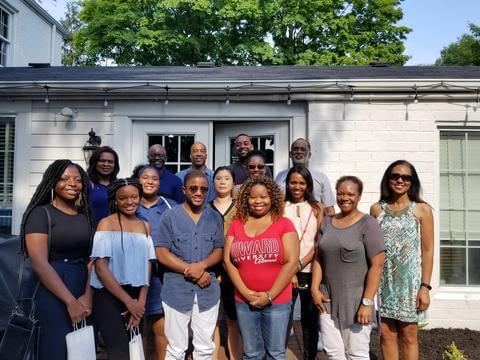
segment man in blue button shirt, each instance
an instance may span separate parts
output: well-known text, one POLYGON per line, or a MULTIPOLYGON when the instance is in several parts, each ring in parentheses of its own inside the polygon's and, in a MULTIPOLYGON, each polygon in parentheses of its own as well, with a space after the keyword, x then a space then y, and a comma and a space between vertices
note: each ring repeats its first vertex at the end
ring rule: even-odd
POLYGON ((223 252, 223 223, 220 215, 215 211, 202 205, 208 190, 208 180, 204 172, 193 170, 186 175, 183 188, 186 203, 166 211, 160 218, 160 235, 155 244, 157 259, 164 264, 167 269, 164 276, 164 284, 162 290, 162 298, 165 317, 165 334, 168 340, 167 353, 167 359, 184 359, 188 344, 188 325, 190 324, 193 334, 193 359, 211 359, 214 350, 213 335, 218 315, 220 289, 212 268, 222 260, 223 252))

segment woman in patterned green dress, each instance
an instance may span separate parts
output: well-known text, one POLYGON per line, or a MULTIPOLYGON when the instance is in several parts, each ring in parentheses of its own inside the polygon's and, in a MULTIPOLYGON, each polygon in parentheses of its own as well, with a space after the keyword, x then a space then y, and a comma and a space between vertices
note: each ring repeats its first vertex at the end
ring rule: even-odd
POLYGON ((385 264, 380 289, 381 299, 380 314, 382 318, 381 331, 381 344, 384 360, 399 360, 399 346, 405 360, 419 359, 417 334, 418 330, 418 313, 427 309, 430 303, 429 290, 433 264, 433 245, 434 241, 433 218, 431 207, 420 198, 420 182, 414 166, 405 160, 398 160, 389 165, 385 172, 381 182, 381 194, 380 201, 371 207, 371 215, 377 218, 384 234, 387 249, 385 255, 385 264))

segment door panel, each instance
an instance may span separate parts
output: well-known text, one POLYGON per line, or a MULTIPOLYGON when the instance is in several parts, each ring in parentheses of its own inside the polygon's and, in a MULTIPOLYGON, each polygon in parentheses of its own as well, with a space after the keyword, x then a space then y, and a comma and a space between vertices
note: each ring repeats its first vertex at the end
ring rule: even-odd
POLYGON ((289 163, 288 153, 289 145, 289 122, 285 121, 277 122, 247 122, 225 123, 215 123, 215 167, 232 164, 236 159, 234 148, 234 140, 237 135, 243 133, 247 134, 252 138, 252 142, 255 148, 264 151, 267 156, 267 164, 271 169, 274 176, 279 172, 287 168, 289 163))

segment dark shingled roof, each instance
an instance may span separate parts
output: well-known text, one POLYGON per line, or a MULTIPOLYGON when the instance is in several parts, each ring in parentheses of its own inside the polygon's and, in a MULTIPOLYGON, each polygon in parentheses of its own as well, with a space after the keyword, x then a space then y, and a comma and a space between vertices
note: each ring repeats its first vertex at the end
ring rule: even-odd
POLYGON ((206 68, 196 67, 167 66, 159 67, 126 67, 120 66, 118 67, 52 67, 42 68, 12 67, 0 68, 0 82, 72 82, 83 81, 87 82, 110 81, 158 81, 162 82, 175 81, 204 82, 235 81, 278 81, 335 80, 376 79, 410 80, 415 79, 424 80, 433 79, 444 80, 448 79, 457 80, 480 80, 480 67, 448 67, 426 66, 392 66, 384 67, 362 66, 242 66, 235 67, 231 66, 206 68))

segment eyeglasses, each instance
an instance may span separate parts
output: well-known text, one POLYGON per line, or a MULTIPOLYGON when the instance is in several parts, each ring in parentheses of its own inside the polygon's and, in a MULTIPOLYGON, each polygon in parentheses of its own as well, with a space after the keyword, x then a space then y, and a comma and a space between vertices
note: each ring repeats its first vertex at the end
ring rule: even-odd
POLYGON ((152 159, 156 159, 165 160, 167 159, 167 155, 150 155, 149 153, 148 158, 152 159))
POLYGON ((414 178, 410 175, 404 174, 392 173, 388 176, 389 180, 396 181, 396 182, 401 179, 405 182, 411 182, 413 179, 414 178))
POLYGON ((257 169, 262 170, 265 168, 265 165, 258 164, 260 165, 248 165, 248 168, 251 170, 257 169))
POLYGON ((201 187, 193 185, 188 187, 188 190, 193 193, 197 193, 200 189, 200 191, 202 194, 206 194, 208 192, 209 188, 207 187, 201 187))

